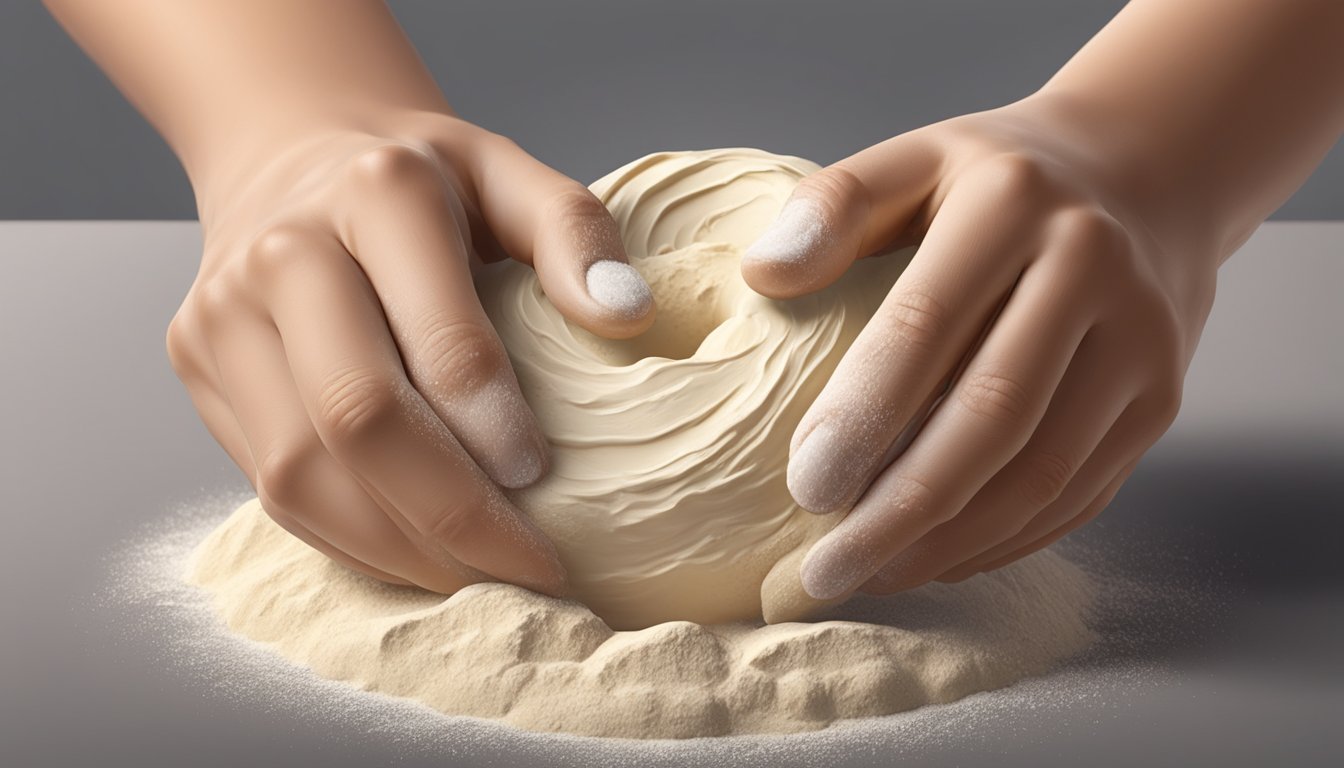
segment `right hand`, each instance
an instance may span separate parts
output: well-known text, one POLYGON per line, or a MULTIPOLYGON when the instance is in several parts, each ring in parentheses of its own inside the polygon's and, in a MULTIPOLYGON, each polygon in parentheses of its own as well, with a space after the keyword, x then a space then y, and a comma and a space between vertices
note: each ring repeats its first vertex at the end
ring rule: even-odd
POLYGON ((597 334, 620 339, 638 334, 653 322, 653 296, 631 267, 603 265, 625 279, 626 294, 588 293, 587 269, 597 261, 626 262, 618 228, 604 207, 585 187, 535 160, 510 141, 445 114, 417 112, 382 119, 388 130, 335 129, 256 154, 259 162, 229 162, 230 177, 197 190, 205 243, 200 272, 168 330, 168 355, 209 430, 248 477, 268 514, 283 527, 336 561, 381 579, 450 593, 469 583, 499 579, 551 594, 563 594, 567 579, 552 544, 496 487, 525 487, 547 471, 547 444, 520 391, 502 344, 477 300, 471 276, 476 263, 510 256, 534 267, 546 295, 568 319, 597 334))

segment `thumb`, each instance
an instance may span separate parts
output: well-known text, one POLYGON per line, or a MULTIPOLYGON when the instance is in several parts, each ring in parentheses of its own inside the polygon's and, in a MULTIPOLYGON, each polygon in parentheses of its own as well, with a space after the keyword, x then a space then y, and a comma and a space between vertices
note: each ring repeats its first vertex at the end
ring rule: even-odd
POLYGON ((648 283, 628 261, 618 227, 607 209, 590 191, 575 182, 569 182, 574 188, 560 193, 545 205, 533 237, 534 243, 533 265, 543 290, 555 306, 569 319, 593 333, 610 338, 626 338, 640 334, 652 325, 655 315, 654 297, 648 283))
POLYGON ((601 201, 581 184, 538 161, 513 143, 502 139, 480 155, 473 176, 483 218, 496 239, 513 258, 533 266, 546 297, 568 319, 595 334, 613 339, 637 336, 653 324, 655 309, 652 291, 637 270, 629 264, 617 224, 601 201))
POLYGON ((808 176, 799 183, 774 220, 744 253, 740 267, 745 282, 759 293, 772 298, 790 298, 822 290, 843 275, 855 260, 883 251, 902 235, 930 195, 935 179, 936 158, 906 134, 874 146, 808 176))

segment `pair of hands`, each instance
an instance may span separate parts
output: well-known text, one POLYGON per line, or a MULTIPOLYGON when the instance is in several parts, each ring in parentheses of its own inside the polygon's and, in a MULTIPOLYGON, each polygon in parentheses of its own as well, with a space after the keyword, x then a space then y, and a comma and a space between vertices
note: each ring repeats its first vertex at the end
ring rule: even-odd
MULTIPOLYGON (((854 260, 918 241, 918 253, 802 421, 793 439, 787 482, 797 502, 812 512, 846 515, 803 562, 803 587, 822 600, 861 590, 885 593, 996 568, 1043 547, 1097 514, 1176 415, 1185 370, 1211 304, 1217 259, 1181 233, 1153 231, 1142 195, 1127 191, 1101 147, 1069 129, 1066 111, 1040 97, 928 126, 869 148, 806 179, 742 262, 745 280, 764 295, 785 298, 821 289, 838 278, 854 260)), ((548 297, 568 319, 597 334, 621 338, 639 334, 653 321, 652 295, 626 263, 615 223, 586 188, 536 161, 508 140, 447 115, 416 112, 389 116, 379 130, 334 130, 238 164, 231 178, 198 193, 206 242, 201 272, 169 329, 169 356, 210 431, 247 475, 275 521, 334 559, 384 580, 448 592, 479 580, 498 579, 555 595, 565 593, 565 572, 549 542, 498 488, 526 486, 546 472, 546 446, 471 285, 472 264, 511 257, 533 266, 548 297), (627 289, 614 295, 587 276, 596 262, 627 289)))

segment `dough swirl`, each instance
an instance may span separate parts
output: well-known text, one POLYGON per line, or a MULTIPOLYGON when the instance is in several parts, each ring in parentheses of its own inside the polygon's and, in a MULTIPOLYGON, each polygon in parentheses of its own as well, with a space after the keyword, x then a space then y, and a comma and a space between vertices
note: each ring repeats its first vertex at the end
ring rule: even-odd
POLYGON ((638 628, 673 619, 715 624, 737 620, 797 618, 815 606, 797 584, 797 565, 806 547, 838 520, 809 514, 794 504, 784 481, 791 433, 843 355, 908 261, 908 252, 860 261, 836 285, 811 296, 780 302, 757 295, 741 279, 738 268, 741 253, 773 218, 797 182, 818 167, 809 161, 748 149, 658 153, 633 161, 590 186, 614 214, 631 262, 650 284, 658 305, 657 321, 642 337, 621 341, 601 339, 567 322, 545 298, 531 269, 513 262, 489 265, 476 280, 483 304, 508 350, 524 393, 552 446, 552 470, 538 484, 509 494, 556 543, 577 596, 616 629, 638 628))

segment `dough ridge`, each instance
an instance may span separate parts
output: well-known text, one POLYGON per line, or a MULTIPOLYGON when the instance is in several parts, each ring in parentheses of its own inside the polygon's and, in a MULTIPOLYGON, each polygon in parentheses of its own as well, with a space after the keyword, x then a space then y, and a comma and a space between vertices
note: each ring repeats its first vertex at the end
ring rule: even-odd
POLYGON ((770 606, 762 604, 762 586, 775 565, 820 536, 838 518, 814 516, 795 505, 784 482, 791 433, 849 346, 908 262, 910 251, 862 260, 834 286, 812 295, 781 302, 752 292, 739 273, 740 254, 772 220, 798 181, 818 168, 811 161, 748 149, 656 153, 626 165, 590 186, 615 217, 630 261, 652 287, 659 313, 652 329, 634 340, 604 340, 567 322, 545 298, 533 271, 518 263, 491 264, 476 280, 482 303, 506 346, 523 391, 551 445, 551 472, 534 486, 508 494, 557 545, 577 596, 615 628, 638 628, 673 619, 706 623, 799 617, 817 606, 785 568, 773 580, 770 606))

